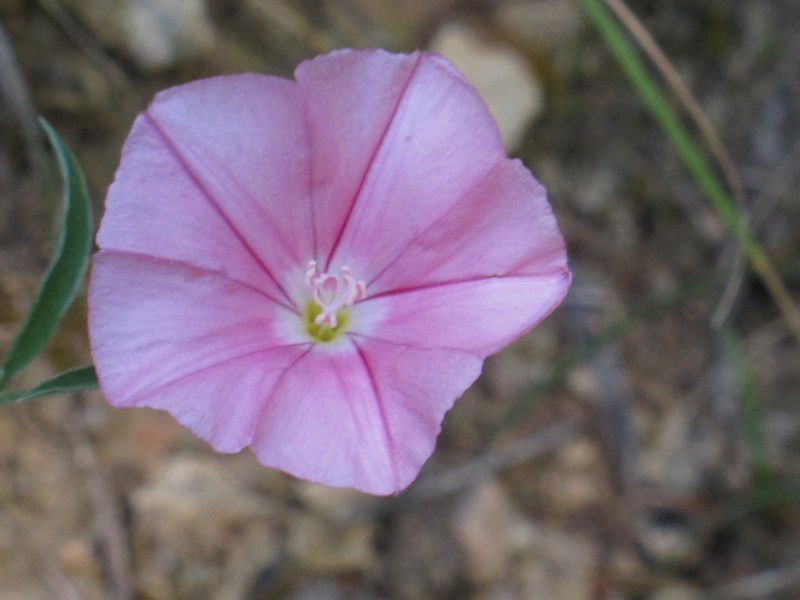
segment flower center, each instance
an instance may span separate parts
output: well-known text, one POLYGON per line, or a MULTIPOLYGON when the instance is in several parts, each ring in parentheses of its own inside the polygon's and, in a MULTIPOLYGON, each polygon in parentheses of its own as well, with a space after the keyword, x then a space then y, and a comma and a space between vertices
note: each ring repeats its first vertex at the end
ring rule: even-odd
POLYGON ((366 295, 364 282, 354 278, 352 271, 349 267, 342 267, 340 276, 320 272, 316 260, 311 260, 307 268, 305 280, 312 293, 312 299, 307 306, 304 317, 306 332, 319 341, 325 342, 334 339, 343 330, 347 323, 349 314, 348 308, 358 301, 364 299, 366 295))

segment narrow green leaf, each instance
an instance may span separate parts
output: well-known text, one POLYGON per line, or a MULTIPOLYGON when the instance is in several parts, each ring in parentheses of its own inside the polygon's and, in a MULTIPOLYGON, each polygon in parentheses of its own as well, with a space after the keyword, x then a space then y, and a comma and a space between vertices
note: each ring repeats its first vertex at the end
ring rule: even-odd
POLYGON ((650 76, 602 0, 578 0, 612 52, 651 113, 678 152, 680 157, 726 224, 735 234, 746 250, 750 250, 756 243, 749 230, 743 216, 737 209, 675 113, 670 107, 658 86, 650 76))
POLYGON ((735 205, 729 196, 676 114, 667 102, 660 88, 651 77, 609 10, 603 0, 578 0, 649 110, 677 151, 679 156, 722 220, 736 237, 751 265, 762 281, 779 308, 796 338, 800 341, 800 312, 768 256, 752 232, 745 217, 735 205))
POLYGON ((58 134, 45 120, 41 119, 41 124, 47 135, 56 157, 64 181, 63 222, 54 258, 48 268, 24 324, 11 346, 0 368, 0 388, 27 365, 43 348, 54 334, 61 320, 77 294, 87 267, 92 238, 92 213, 85 181, 77 161, 58 134))
POLYGON ((33 388, 5 394, 0 394, 0 405, 10 404, 42 396, 73 391, 94 389, 98 387, 98 380, 93 366, 83 366, 68 370, 46 380, 33 388))

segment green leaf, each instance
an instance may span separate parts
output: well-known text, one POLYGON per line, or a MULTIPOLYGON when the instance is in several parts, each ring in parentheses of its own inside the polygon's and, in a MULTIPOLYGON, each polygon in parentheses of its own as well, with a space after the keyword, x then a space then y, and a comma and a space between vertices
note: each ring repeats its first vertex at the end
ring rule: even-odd
POLYGON ((58 134, 44 119, 39 119, 57 158, 59 167, 64 181, 64 203, 63 223, 54 258, 48 268, 24 324, 11 346, 0 368, 0 388, 27 365, 43 348, 54 334, 61 320, 77 294, 87 267, 92 241, 92 213, 85 181, 77 161, 58 134))
POLYGON ((5 394, 0 394, 0 405, 10 404, 42 396, 53 394, 73 391, 94 389, 98 387, 98 380, 93 366, 83 366, 68 370, 46 380, 33 388, 5 394))

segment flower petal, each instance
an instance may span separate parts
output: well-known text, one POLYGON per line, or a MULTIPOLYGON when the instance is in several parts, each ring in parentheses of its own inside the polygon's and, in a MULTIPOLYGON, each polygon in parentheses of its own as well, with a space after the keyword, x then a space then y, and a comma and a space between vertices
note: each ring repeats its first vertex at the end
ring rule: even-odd
POLYGON ((498 161, 488 174, 447 212, 410 240, 378 276, 366 284, 372 295, 384 293, 393 289, 474 278, 555 273, 567 266, 565 245, 547 200, 545 191, 518 159, 498 161))
POLYGON ((106 212, 98 237, 98 246, 107 249, 127 250, 180 261, 242 279, 288 304, 287 272, 305 264, 312 253, 312 214, 308 197, 309 179, 308 143, 299 91, 294 82, 256 74, 209 78, 169 89, 158 94, 146 112, 137 119, 123 151, 122 162, 107 197, 106 212))
POLYGON ((224 277, 178 263, 114 251, 104 250, 95 255, 89 295, 89 329, 93 356, 104 395, 114 406, 146 406, 168 410, 181 422, 221 451, 237 451, 250 443, 258 414, 275 381, 291 361, 309 345, 300 335, 293 337, 291 326, 299 317, 266 298, 261 291, 224 277))
POLYGON ((432 452, 444 414, 480 373, 482 361, 473 354, 443 349, 421 349, 359 338, 354 345, 345 340, 336 350, 315 346, 283 375, 265 408, 252 447, 262 464, 286 471, 296 476, 329 485, 353 487, 372 494, 390 494, 408 486, 432 452))
MULTIPOLYGON (((318 120, 309 120, 315 162, 334 133, 360 150, 359 159, 349 164, 356 184, 324 190, 330 202, 346 207, 343 217, 320 219, 320 201, 314 200, 318 228, 334 226, 330 258, 324 265, 326 271, 338 271, 339 266, 350 265, 360 278, 369 280, 376 276, 418 232, 445 213, 479 181, 505 154, 496 125, 478 94, 444 58, 430 54, 410 55, 396 66, 397 58, 375 53, 353 51, 326 56, 320 62, 327 70, 308 68, 297 75, 306 102, 313 106, 323 91, 311 86, 323 79, 327 85, 325 98, 332 97, 334 107, 342 100, 343 111, 350 117, 343 119, 336 110, 321 112, 318 120), (368 139, 351 139, 352 132, 360 132, 361 121, 380 125, 371 127, 368 139), (394 93, 374 92, 374 80, 388 84, 394 93), (337 68, 343 63, 347 64, 347 70, 337 68)), ((314 182, 327 180, 314 162, 314 182)), ((327 164, 325 171, 337 172, 327 164)))
POLYGON ((391 54, 381 50, 338 50, 302 63, 295 69, 295 78, 301 90, 308 121, 312 160, 312 194, 315 217, 317 253, 323 271, 327 270, 326 261, 338 239, 372 162, 394 117, 405 90, 413 74, 420 55, 416 53, 409 55, 391 54))
POLYGON ((405 288, 370 297, 354 307, 351 331, 390 342, 426 347, 446 347, 474 352, 483 358, 492 354, 529 330, 549 314, 562 300, 569 288, 571 277, 568 268, 562 267, 551 273, 532 276, 513 276, 459 281, 405 288))

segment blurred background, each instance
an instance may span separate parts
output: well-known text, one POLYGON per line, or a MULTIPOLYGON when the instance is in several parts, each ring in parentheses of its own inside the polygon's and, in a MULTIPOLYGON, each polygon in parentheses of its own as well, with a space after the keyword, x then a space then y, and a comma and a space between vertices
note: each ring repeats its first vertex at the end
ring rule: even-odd
MULTIPOLYGON (((576 0, 339 0, 0 0, 0 352, 5 350, 22 322, 52 250, 61 186, 35 119, 43 113, 69 142, 86 171, 98 219, 128 129, 157 89, 221 72, 260 71, 290 77, 297 62, 337 47, 428 48, 448 55, 482 93, 500 124, 506 144, 545 184, 568 245, 576 282, 562 307, 531 333, 487 362, 483 376, 447 416, 436 452, 412 488, 387 500, 305 483, 261 467, 250 454, 217 455, 163 412, 110 409, 98 393, 53 397, 0 409, 0 599, 329 599, 358 598, 601 599, 800 598, 800 351, 766 290, 742 263, 729 234, 640 100, 576 0)), ((673 62, 727 149, 741 185, 741 206, 796 299, 800 290, 800 1, 794 0, 630 0, 629 5, 673 62)), ((29 386, 64 368, 88 362, 84 299, 79 299, 49 350, 14 383, 29 386)))

